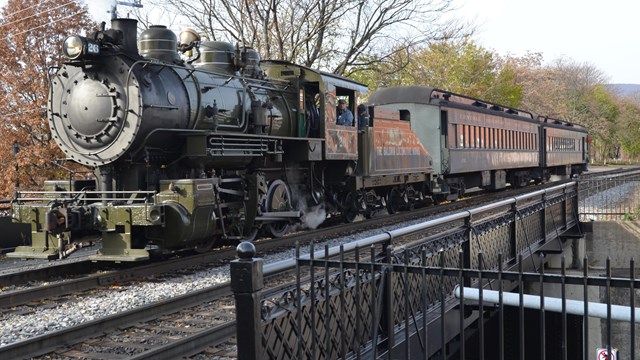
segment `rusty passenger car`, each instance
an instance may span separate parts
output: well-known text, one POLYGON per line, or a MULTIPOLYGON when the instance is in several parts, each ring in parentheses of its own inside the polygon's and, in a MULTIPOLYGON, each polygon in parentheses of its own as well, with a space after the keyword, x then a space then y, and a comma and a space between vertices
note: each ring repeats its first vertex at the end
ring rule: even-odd
POLYGON ((580 126, 556 120, 539 117, 530 112, 510 108, 457 94, 428 87, 412 86, 382 89, 372 94, 368 100, 377 110, 396 111, 406 120, 433 157, 434 173, 430 189, 433 194, 442 198, 454 198, 463 194, 469 188, 502 189, 509 183, 515 186, 524 186, 532 180, 539 182, 546 181, 553 175, 569 175, 580 173, 587 158, 587 131, 580 126))

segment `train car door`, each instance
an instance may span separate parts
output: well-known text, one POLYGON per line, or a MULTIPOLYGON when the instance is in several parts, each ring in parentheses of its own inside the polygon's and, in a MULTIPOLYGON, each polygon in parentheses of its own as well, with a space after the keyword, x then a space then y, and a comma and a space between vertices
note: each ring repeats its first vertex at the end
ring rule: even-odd
POLYGON ((448 111, 444 109, 440 109, 440 140, 441 138, 440 145, 441 163, 448 168, 449 160, 449 140, 448 135, 449 131, 448 126, 449 128, 448 117, 448 111))

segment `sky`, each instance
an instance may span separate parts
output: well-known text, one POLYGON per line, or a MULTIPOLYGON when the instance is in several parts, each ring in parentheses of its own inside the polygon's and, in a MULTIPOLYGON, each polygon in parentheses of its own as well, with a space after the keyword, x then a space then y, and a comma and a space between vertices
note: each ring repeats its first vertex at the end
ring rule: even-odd
MULTIPOLYGON (((495 51, 502 55, 522 56, 528 52, 541 52, 547 62, 563 57, 579 63, 587 63, 601 70, 611 83, 627 83, 640 84, 640 48, 637 37, 640 33, 640 0, 612 0, 606 1, 584 0, 452 0, 457 10, 453 13, 461 19, 474 22, 478 28, 474 40, 485 48, 495 51)), ((107 21, 111 18, 107 12, 113 0, 83 0, 88 4, 91 15, 98 21, 107 21)), ((127 8, 122 6, 118 8, 121 14, 126 14, 127 8)), ((0 0, 0 6, 4 6, 7 0, 0 0)))
POLYGON ((640 48, 638 42, 640 15, 640 0, 613 0, 605 1, 583 0, 453 0, 461 17, 468 20, 474 20, 479 29, 475 39, 480 45, 504 55, 509 54, 520 56, 529 52, 541 52, 547 62, 564 57, 579 63, 588 63, 601 70, 611 83, 623 84, 627 83, 640 84, 640 48))

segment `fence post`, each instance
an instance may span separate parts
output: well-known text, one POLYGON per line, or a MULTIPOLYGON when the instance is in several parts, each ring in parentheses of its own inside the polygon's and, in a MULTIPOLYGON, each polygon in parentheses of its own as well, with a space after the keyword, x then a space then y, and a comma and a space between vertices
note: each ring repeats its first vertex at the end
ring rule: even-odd
POLYGON ((252 258, 255 254, 255 246, 250 242, 243 242, 238 245, 236 250, 239 259, 234 260, 230 263, 231 285, 235 300, 236 317, 238 360, 252 360, 261 359, 263 354, 262 342, 260 293, 263 287, 263 260, 259 258, 252 258))

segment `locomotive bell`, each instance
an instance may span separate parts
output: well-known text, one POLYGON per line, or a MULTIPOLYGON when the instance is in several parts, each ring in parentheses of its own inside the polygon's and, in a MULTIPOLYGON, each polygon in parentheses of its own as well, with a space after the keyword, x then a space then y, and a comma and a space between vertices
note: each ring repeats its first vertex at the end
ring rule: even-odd
POLYGON ((189 28, 184 28, 179 34, 179 40, 178 45, 179 47, 192 45, 192 43, 201 41, 201 38, 199 34, 193 29, 189 28))

